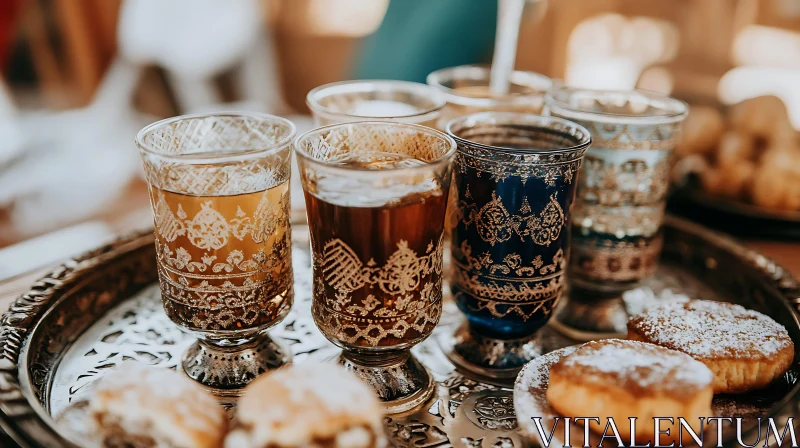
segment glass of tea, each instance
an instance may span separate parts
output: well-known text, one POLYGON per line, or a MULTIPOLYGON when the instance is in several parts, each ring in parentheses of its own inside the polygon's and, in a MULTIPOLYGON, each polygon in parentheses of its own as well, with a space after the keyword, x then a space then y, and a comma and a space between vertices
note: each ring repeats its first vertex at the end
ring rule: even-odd
POLYGON ((392 80, 357 80, 332 83, 316 87, 307 94, 306 102, 313 114, 315 125, 319 126, 347 122, 381 120, 420 124, 430 126, 435 125, 445 105, 445 101, 442 95, 432 87, 420 83, 392 80))
POLYGON ((455 151, 455 142, 443 133, 420 125, 385 122, 355 122, 322 127, 301 135, 294 144, 305 195, 313 258, 313 293, 312 312, 316 325, 329 340, 344 350, 338 361, 361 378, 374 389, 391 413, 404 412, 424 402, 433 394, 434 382, 430 374, 411 354, 410 349, 429 336, 439 321, 442 311, 443 253, 443 231, 450 179, 450 164, 455 151))
POLYGON ((253 113, 222 113, 218 114, 180 116, 159 121, 142 129, 135 138, 143 160, 154 216, 157 264, 164 309, 171 320, 200 339, 183 355, 182 366, 189 376, 209 387, 233 389, 241 387, 263 372, 288 362, 290 354, 267 335, 266 330, 281 321, 293 304, 289 183, 292 140, 296 129, 290 121, 269 115, 253 113))
POLYGON ((548 321, 564 289, 567 260, 569 255, 569 226, 582 158, 591 142, 590 133, 581 126, 563 119, 526 114, 499 112, 483 112, 458 118, 448 123, 447 132, 456 139, 458 150, 453 166, 455 198, 451 244, 452 276, 450 286, 457 305, 466 317, 465 323, 452 334, 440 339, 448 356, 455 364, 488 380, 499 382, 513 381, 522 366, 541 352, 536 334, 548 321))
POLYGON ((501 95, 494 95, 490 89, 490 66, 466 65, 441 69, 430 73, 427 78, 427 84, 442 92, 447 103, 438 122, 438 127, 443 130, 447 123, 454 118, 482 111, 493 111, 514 112, 538 114, 542 111, 544 100, 544 95, 553 85, 552 80, 546 76, 534 72, 522 71, 513 71, 510 76, 509 93, 501 95))
POLYGON ((687 113, 687 104, 675 99, 647 91, 601 91, 560 87, 547 95, 546 106, 550 114, 580 123, 590 131, 593 141, 581 171, 572 225, 573 246, 569 269, 570 287, 569 301, 556 313, 561 328, 576 330, 587 337, 626 334, 627 316, 620 295, 654 273, 658 265, 662 244, 660 229, 664 218, 666 197, 669 185, 669 157, 679 138, 681 125, 687 113))

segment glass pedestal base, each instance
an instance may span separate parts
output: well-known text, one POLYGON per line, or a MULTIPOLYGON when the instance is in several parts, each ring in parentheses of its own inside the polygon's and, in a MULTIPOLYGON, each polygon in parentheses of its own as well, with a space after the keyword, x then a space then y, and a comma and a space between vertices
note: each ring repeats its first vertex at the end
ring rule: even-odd
POLYGON ((261 333, 253 341, 234 346, 219 346, 205 340, 199 340, 190 346, 183 356, 182 365, 186 374, 203 385, 212 389, 231 390, 237 390, 242 388, 261 374, 284 365, 291 361, 291 352, 272 339, 267 333, 261 333))
POLYGON ((336 357, 337 362, 353 373, 374 390, 383 403, 388 414, 395 414, 409 411, 424 403, 432 397, 436 384, 428 370, 412 355, 409 350, 387 354, 359 354, 345 351, 336 357))
POLYGON ((613 293, 606 294, 594 292, 588 292, 572 288, 562 299, 551 322, 552 326, 561 333, 573 339, 581 341, 587 341, 610 338, 625 338, 627 334, 627 323, 630 316, 627 310, 621 294, 613 293))
POLYGON ((512 384, 518 373, 525 364, 542 353, 541 348, 535 334, 524 338, 507 340, 494 338, 481 335, 471 330, 468 324, 464 323, 456 329, 452 335, 446 336, 442 339, 442 348, 450 360, 457 366, 465 370, 469 374, 477 375, 481 380, 505 386, 512 384))

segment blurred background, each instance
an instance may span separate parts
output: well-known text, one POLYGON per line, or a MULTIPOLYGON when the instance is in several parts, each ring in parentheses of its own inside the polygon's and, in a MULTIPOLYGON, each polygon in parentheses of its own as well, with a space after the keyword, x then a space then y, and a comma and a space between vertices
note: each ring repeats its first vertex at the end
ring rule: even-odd
MULTIPOLYGON (((132 139, 140 127, 159 118, 196 111, 244 109, 263 111, 289 117, 303 130, 312 126, 305 103, 306 92, 321 84, 348 79, 386 78, 425 82, 426 74, 442 67, 491 62, 497 15, 497 0, 211 0, 0 0, 0 261, 0 279, 16 276, 95 246, 120 233, 148 227, 152 222, 138 154, 132 139)), ((670 94, 692 104, 685 141, 676 152, 674 210, 706 222, 747 237, 796 238, 800 231, 800 160, 796 132, 800 123, 800 0, 552 0, 528 2, 520 34, 516 69, 538 72, 572 85, 609 89, 643 88, 670 94), (726 213, 736 216, 732 230, 726 213)))

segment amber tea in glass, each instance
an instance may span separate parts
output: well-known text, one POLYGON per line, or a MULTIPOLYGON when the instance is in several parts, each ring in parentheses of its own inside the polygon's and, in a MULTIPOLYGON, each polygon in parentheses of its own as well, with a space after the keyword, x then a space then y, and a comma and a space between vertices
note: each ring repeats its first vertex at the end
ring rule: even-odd
POLYGON ((429 336, 440 319, 442 308, 443 232, 450 177, 450 161, 455 149, 455 142, 443 133, 418 125, 383 122, 359 122, 319 128, 300 137, 295 146, 304 188, 311 236, 314 285, 312 311, 315 322, 325 336, 345 351, 339 361, 370 384, 386 403, 390 412, 402 412, 423 402, 433 393, 433 381, 425 369, 410 353, 410 348, 429 336))
POLYGON ((289 121, 268 115, 231 113, 227 114, 182 116, 161 121, 142 129, 137 138, 147 177, 154 216, 157 262, 164 310, 173 322, 198 336, 200 340, 190 347, 183 360, 183 366, 188 375, 208 386, 222 388, 238 388, 264 371, 288 361, 288 353, 266 335, 265 330, 281 321, 289 311, 293 301, 289 207, 290 144, 295 128, 289 121))
POLYGON ((288 182, 269 189, 237 195, 217 196, 194 196, 176 193, 150 186, 150 193, 158 220, 156 230, 161 247, 158 253, 166 293, 164 307, 169 318, 192 331, 235 332, 264 326, 273 322, 291 305, 292 271, 289 261, 291 245, 288 217, 288 182), (204 282, 203 289, 220 291, 227 296, 209 297, 202 307, 185 300, 184 291, 187 286, 197 288, 204 282), (229 275, 234 272, 257 287, 237 290, 231 288, 234 280, 229 275), (192 272, 212 274, 193 278, 192 272), (226 225, 225 216, 235 217, 226 225), (211 234, 202 235, 203 229, 211 230, 211 234), (245 254, 251 254, 250 259, 245 259, 245 254))

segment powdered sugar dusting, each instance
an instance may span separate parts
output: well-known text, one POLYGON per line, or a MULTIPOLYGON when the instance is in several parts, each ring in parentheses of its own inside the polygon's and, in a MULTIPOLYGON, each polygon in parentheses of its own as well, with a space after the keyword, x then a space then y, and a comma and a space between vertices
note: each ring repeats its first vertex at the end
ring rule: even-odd
POLYGON ((690 297, 681 293, 675 293, 670 289, 666 289, 657 294, 651 288, 637 288, 625 292, 622 296, 625 308, 629 316, 636 316, 650 309, 668 304, 688 302, 690 297))
POLYGON ((552 365, 564 357, 573 353, 579 346, 571 346, 556 351, 550 352, 535 359, 526 365, 524 369, 521 371, 515 384, 515 389, 525 390, 545 388, 548 386, 549 372, 552 365))
POLYGON ((227 423, 224 412, 213 397, 192 380, 176 371, 134 362, 125 362, 98 381, 89 401, 89 412, 95 419, 91 421, 102 426, 95 428, 97 432, 107 431, 99 421, 114 422, 131 436, 148 435, 161 442, 178 446, 205 446, 200 440, 213 444, 221 439, 227 423))
POLYGON ((752 359, 763 359, 773 355, 793 344, 785 328, 766 315, 734 304, 699 300, 693 300, 682 304, 671 304, 650 309, 641 315, 633 318, 629 323, 629 329, 634 331, 650 342, 688 354, 697 359, 732 357, 752 359))
POLYGON ((339 367, 322 364, 307 363, 301 366, 296 366, 291 369, 286 369, 274 373, 273 381, 280 381, 285 389, 290 391, 290 400, 296 405, 304 405, 308 403, 309 396, 313 396, 313 401, 316 405, 320 405, 332 413, 345 411, 361 404, 371 404, 374 400, 373 392, 350 373, 339 367))
POLYGON ((355 376, 338 365, 309 362, 282 368, 258 378, 246 388, 238 405, 237 426, 227 437, 225 446, 231 448, 274 446, 313 446, 318 440, 328 440, 345 431, 360 427, 377 439, 382 437, 382 419, 383 409, 373 391, 355 376))
POLYGON ((542 417, 555 415, 555 411, 549 406, 546 397, 546 390, 548 386, 551 366, 566 356, 572 354, 579 347, 570 346, 546 354, 536 358, 528 363, 520 372, 515 382, 514 391, 514 406, 519 426, 523 433, 532 438, 537 433, 533 421, 530 417, 542 417))
POLYGON ((154 367, 141 363, 127 362, 122 364, 99 381, 96 386, 95 394, 108 393, 113 394, 143 388, 147 389, 152 395, 166 399, 175 399, 198 393, 205 393, 195 382, 172 370, 163 368, 154 367))
POLYGON ((714 378, 712 372, 703 364, 682 353, 642 342, 610 339, 601 341, 590 342, 577 349, 573 354, 562 359, 552 368, 568 375, 577 375, 585 380, 597 380, 601 381, 610 379, 625 389, 635 388, 641 391, 680 391, 691 393, 709 386, 714 378))

